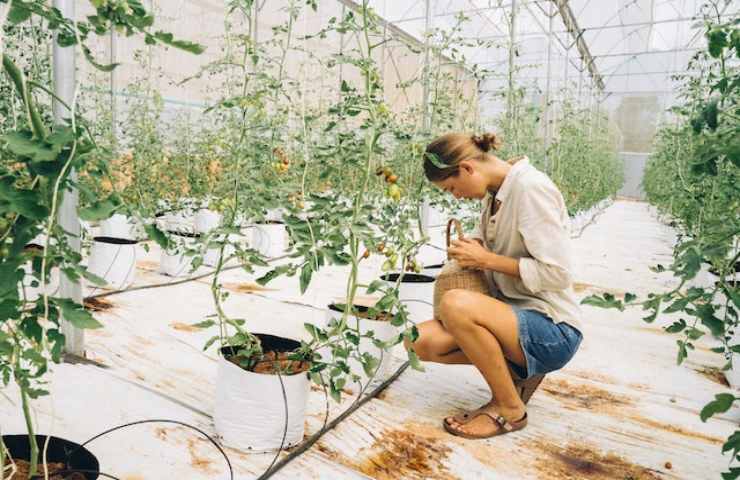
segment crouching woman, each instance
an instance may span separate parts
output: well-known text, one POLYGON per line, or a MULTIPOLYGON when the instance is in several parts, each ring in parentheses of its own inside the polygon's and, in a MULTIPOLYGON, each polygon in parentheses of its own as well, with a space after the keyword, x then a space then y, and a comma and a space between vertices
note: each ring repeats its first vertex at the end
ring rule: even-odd
POLYGON ((426 149, 424 164, 426 177, 438 187, 457 198, 482 199, 481 219, 476 237, 452 241, 448 253, 463 267, 482 270, 487 278, 490 295, 460 289, 447 291, 441 300, 435 319, 418 324, 419 338, 413 343, 406 343, 422 360, 448 364, 473 364, 480 372, 491 389, 492 399, 478 409, 445 418, 442 423, 448 432, 467 438, 485 438, 522 429, 528 421, 525 403, 544 374, 560 369, 568 363, 577 351, 582 340, 579 306, 571 286, 572 282, 567 210, 561 193, 548 176, 534 167, 525 156, 506 162, 492 153, 497 147, 495 135, 473 136, 453 133, 437 138, 426 149), (512 373, 525 385, 524 390, 516 387, 512 373))

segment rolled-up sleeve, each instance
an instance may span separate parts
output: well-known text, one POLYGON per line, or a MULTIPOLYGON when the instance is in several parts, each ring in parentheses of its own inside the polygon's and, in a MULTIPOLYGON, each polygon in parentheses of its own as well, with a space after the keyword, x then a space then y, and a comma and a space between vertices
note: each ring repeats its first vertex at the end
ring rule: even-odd
POLYGON ((525 288, 534 294, 543 291, 558 291, 567 289, 572 283, 570 243, 569 234, 564 224, 565 208, 561 194, 553 184, 542 183, 531 186, 522 192, 517 212, 518 228, 526 248, 531 257, 520 257, 519 262, 520 277, 525 288))

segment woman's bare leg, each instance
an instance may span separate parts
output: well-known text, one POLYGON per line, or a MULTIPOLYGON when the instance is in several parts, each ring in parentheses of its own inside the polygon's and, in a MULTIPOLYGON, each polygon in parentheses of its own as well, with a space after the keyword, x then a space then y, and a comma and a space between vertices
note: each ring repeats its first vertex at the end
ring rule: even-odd
MULTIPOLYGON (((526 366, 524 354, 519 343, 518 322, 512 307, 505 303, 483 294, 460 289, 448 291, 443 297, 440 306, 440 316, 446 329, 467 358, 478 368, 491 389, 492 397, 491 409, 494 409, 509 421, 519 420, 525 414, 525 407, 515 388, 507 363, 507 358, 519 366, 526 366)), ((490 417, 483 415, 459 426, 454 420, 448 419, 456 429, 473 434, 492 432, 497 429, 490 417)))
POLYGON ((457 344, 454 338, 438 320, 430 320, 416 324, 419 334, 416 342, 412 343, 405 341, 405 345, 407 349, 412 348, 419 358, 424 361, 447 364, 472 364, 457 344))

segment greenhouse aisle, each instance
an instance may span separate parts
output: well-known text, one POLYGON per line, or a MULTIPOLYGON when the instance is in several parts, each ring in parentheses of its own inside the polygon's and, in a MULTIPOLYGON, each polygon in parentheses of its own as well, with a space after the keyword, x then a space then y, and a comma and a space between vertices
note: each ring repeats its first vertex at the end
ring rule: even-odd
MULTIPOLYGON (((470 441, 447 435, 440 423, 444 415, 479 405, 489 399, 483 380, 472 367, 425 364, 426 372, 406 370, 395 383, 322 438, 315 446, 278 473, 274 478, 333 479, 369 478, 390 479, 608 479, 717 478, 727 465, 720 448, 740 417, 736 409, 702 424, 697 413, 715 394, 728 391, 716 369, 718 356, 709 352, 711 341, 700 341, 683 366, 676 366, 676 339, 659 328, 673 320, 664 315, 653 326, 642 321, 642 310, 617 311, 584 307, 585 339, 578 355, 564 370, 549 376, 529 404, 530 425, 521 432, 485 441, 470 441)), ((110 427, 146 418, 164 418, 187 422, 211 433, 216 369, 215 353, 201 349, 213 332, 191 328, 214 310, 207 279, 171 287, 134 291, 105 298, 96 316, 106 328, 86 333, 90 363, 56 366, 47 387, 54 393, 33 403, 41 430, 81 442, 110 427)), ((671 287, 676 282, 670 275, 653 273, 649 266, 670 262, 674 234, 647 204, 620 200, 608 207, 572 244, 578 260, 575 289, 580 298, 599 291, 622 295, 627 291, 641 295, 671 287)), ((101 462, 101 470, 127 480, 162 478, 229 479, 223 458, 204 438, 180 425, 141 425, 112 433, 89 445, 101 462)), ((223 280, 231 295, 225 304, 229 314, 248 321, 252 331, 300 336, 306 321, 320 322, 327 316, 322 306, 343 293, 343 268, 329 268, 317 275, 305 295, 298 294, 298 278, 282 278, 262 290, 251 283, 257 277, 230 270, 223 280)), ((256 478, 270 463, 273 455, 248 453, 227 449, 238 479, 256 478)), ((0 398, 3 434, 24 430, 15 390, 0 398)), ((319 387, 312 388, 306 420, 306 436, 318 431, 323 422, 326 403, 319 387)), ((139 262, 138 285, 168 281, 154 270, 159 252, 154 248, 139 262)), ((330 418, 335 417, 355 400, 348 392, 340 404, 330 402, 330 418)), ((379 274, 379 261, 363 267, 363 280, 371 280, 379 274)))

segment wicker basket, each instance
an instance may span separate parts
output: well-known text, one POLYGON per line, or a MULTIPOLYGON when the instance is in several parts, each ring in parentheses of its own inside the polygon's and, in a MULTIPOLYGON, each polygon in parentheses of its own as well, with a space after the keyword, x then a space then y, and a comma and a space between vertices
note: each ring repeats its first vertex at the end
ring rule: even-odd
MULTIPOLYGON (((448 260, 437 277, 434 288, 433 300, 434 310, 434 318, 441 321, 438 313, 441 300, 444 294, 448 291, 454 289, 464 289, 488 295, 489 291, 487 282, 484 273, 479 270, 467 269, 459 266, 459 264, 448 256, 448 260)), ((451 230, 453 223, 457 231, 459 240, 464 238, 461 223, 455 218, 448 220, 446 234, 446 242, 448 249, 451 241, 451 230)))

